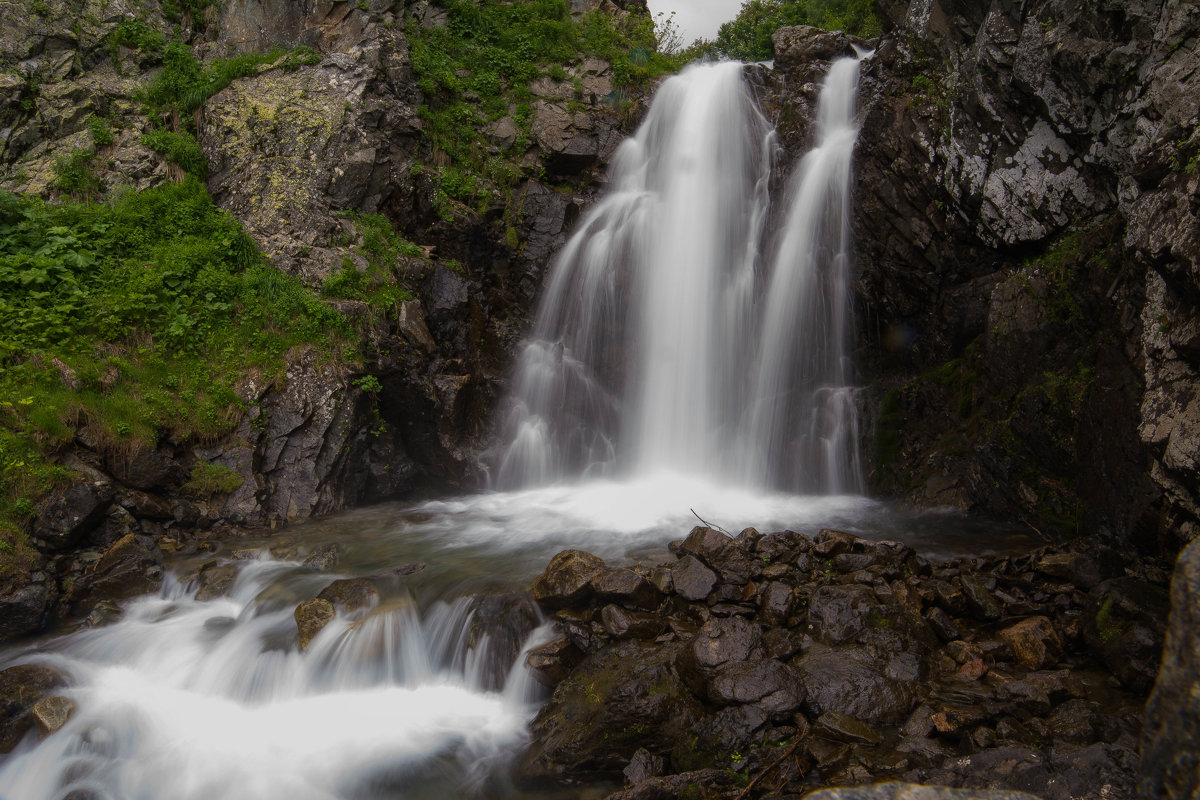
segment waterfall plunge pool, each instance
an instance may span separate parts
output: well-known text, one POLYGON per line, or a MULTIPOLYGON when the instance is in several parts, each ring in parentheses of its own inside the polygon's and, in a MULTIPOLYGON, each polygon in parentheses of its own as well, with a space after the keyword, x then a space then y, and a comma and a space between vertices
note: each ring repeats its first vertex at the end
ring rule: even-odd
MULTIPOLYGON (((1020 531, 983 526, 950 511, 911 513, 863 497, 767 495, 672 473, 625 482, 599 481, 405 504, 382 504, 298 524, 272 535, 224 540, 217 553, 175 557, 163 592, 126 603, 121 619, 106 626, 43 637, 0 653, 0 667, 39 662, 61 669, 72 681, 63 694, 78 706, 66 727, 42 741, 33 732, 0 763, 0 797, 33 800, 126 800, 228 798, 326 800, 457 797, 583 797, 581 786, 538 795, 524 792, 507 780, 508 766, 524 746, 526 725, 547 695, 524 666, 524 651, 554 634, 537 621, 524 641, 508 644, 478 599, 518 597, 557 551, 569 548, 587 549, 614 564, 673 560, 666 545, 700 523, 693 513, 734 533, 750 524, 764 532, 787 528, 811 534, 829 526, 872 538, 898 538, 933 558, 972 553, 1028 550, 1031 538, 1020 531), (293 610, 337 578, 369 577, 381 595, 379 606, 363 620, 335 619, 301 652, 293 610), (227 595, 203 601, 177 579, 213 559, 238 569, 227 595), (341 552, 335 567, 327 573, 300 565, 305 555, 330 543, 341 552), (396 567, 425 563, 414 575, 395 576, 396 567)), ((531 607, 500 601, 501 612, 522 615, 531 607)))

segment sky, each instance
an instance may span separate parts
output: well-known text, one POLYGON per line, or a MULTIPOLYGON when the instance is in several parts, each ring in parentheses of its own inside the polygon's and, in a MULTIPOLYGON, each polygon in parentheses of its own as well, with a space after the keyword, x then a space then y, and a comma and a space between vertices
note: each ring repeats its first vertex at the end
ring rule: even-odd
POLYGON ((659 13, 669 14, 675 11, 675 21, 682 34, 682 40, 685 45, 700 37, 710 39, 715 37, 720 24, 734 18, 740 8, 742 0, 648 0, 648 5, 652 14, 657 19, 659 13))

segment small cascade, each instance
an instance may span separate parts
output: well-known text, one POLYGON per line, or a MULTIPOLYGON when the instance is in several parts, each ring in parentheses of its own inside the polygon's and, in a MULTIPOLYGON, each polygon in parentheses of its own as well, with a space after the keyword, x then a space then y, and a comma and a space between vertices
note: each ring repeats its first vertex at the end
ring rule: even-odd
MULTIPOLYGON (((433 602, 422 614, 412 599, 401 594, 356 623, 336 616, 301 653, 295 647, 294 599, 285 579, 295 580, 296 564, 262 562, 244 566, 231 597, 200 603, 180 588, 132 603, 121 621, 106 628, 80 632, 36 659, 70 673, 77 710, 64 728, 41 743, 28 739, 0 765, 0 794, 32 800, 57 800, 74 792, 102 799, 171 797, 186 800, 234 797, 250 800, 394 797, 394 788, 418 777, 423 786, 443 786, 446 796, 456 796, 524 742, 526 724, 541 698, 523 666, 524 651, 489 646, 490 636, 473 627, 474 597, 433 602)), ((532 633, 526 646, 544 640, 545 630, 532 633)), ((301 582, 330 581, 310 574, 301 582)))
POLYGON ((504 424, 507 446, 498 463, 495 483, 501 488, 536 486, 572 477, 686 475, 758 489, 816 493, 856 493, 862 490, 849 347, 851 332, 848 234, 850 163, 857 132, 853 113, 859 61, 847 58, 834 64, 821 93, 816 146, 800 163, 785 199, 774 211, 768 190, 776 151, 773 130, 759 112, 738 63, 694 65, 662 85, 638 133, 621 146, 612 164, 611 187, 584 219, 551 270, 532 335, 519 358, 504 424), (778 242, 772 254, 763 251, 766 240, 778 242))

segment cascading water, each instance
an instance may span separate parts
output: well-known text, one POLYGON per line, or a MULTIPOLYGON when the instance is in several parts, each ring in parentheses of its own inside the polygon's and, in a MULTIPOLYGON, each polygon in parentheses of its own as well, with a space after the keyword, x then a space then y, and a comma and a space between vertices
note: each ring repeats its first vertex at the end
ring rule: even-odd
POLYGON ((508 445, 498 465, 496 484, 502 487, 537 485, 571 476, 685 474, 757 488, 823 493, 856 493, 862 489, 849 361, 850 315, 848 239, 850 162, 857 134, 853 111, 859 61, 847 58, 834 64, 820 95, 816 147, 802 159, 789 191, 773 257, 763 258, 761 243, 771 230, 769 187, 775 137, 747 89, 739 63, 694 66, 662 85, 642 127, 614 158, 610 189, 581 224, 552 269, 534 331, 519 360, 506 424, 508 445))
POLYGON ((223 796, 257 800, 418 796, 396 788, 423 784, 426 797, 453 796, 486 776, 491 764, 523 742, 525 725, 540 698, 524 669, 509 670, 516 654, 494 646, 470 624, 475 605, 471 597, 435 602, 422 614, 403 592, 358 623, 338 615, 301 653, 295 647, 294 602, 331 579, 284 562, 264 561, 244 564, 230 597, 200 603, 179 586, 131 605, 120 622, 71 637, 34 658, 70 674, 74 688, 64 692, 78 707, 66 726, 41 744, 30 737, 0 767, 0 795, 16 800, 61 800, 64 796, 112 800, 209 800, 223 796))
MULTIPOLYGON (((850 371, 847 212, 857 62, 835 63, 821 95, 816 146, 797 167, 782 213, 772 213, 768 187, 776 151, 773 133, 747 91, 739 63, 694 67, 663 84, 642 128, 617 154, 610 189, 580 226, 551 273, 533 337, 521 356, 498 483, 525 490, 359 511, 282 533, 262 544, 279 549, 281 538, 328 536, 344 553, 341 576, 369 576, 385 595, 381 607, 361 621, 338 616, 301 652, 292 610, 335 579, 291 561, 231 561, 240 571, 229 596, 202 602, 178 584, 128 605, 120 622, 4 652, 0 666, 45 661, 67 673, 76 711, 64 728, 40 742, 33 733, 0 762, 0 798, 134 800, 285 797, 312 800, 468 796, 498 775, 522 743, 539 695, 518 651, 527 628, 487 629, 474 588, 520 589, 563 547, 583 547, 611 559, 639 547, 652 554, 693 521, 688 508, 699 503, 717 519, 814 532, 821 525, 884 534, 898 516, 856 496, 801 497, 794 492, 856 492, 860 486, 850 371), (380 572, 416 560, 430 566, 405 584, 380 572), (545 486, 565 476, 612 477, 624 472, 629 481, 593 480, 586 486, 545 486)), ((487 783, 489 797, 516 793, 487 783)))

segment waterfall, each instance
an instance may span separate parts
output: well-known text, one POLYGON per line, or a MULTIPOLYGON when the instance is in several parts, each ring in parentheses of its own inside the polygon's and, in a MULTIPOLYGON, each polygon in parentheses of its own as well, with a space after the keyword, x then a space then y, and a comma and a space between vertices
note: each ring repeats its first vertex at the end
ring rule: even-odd
POLYGON ((531 336, 520 354, 504 423, 507 446, 499 459, 495 483, 504 488, 541 485, 566 477, 693 475, 748 487, 819 493, 856 493, 862 486, 849 349, 851 334, 850 264, 848 242, 850 162, 857 134, 854 105, 859 60, 851 58, 835 62, 820 93, 815 146, 801 161, 776 214, 768 191, 776 149, 774 132, 758 109, 736 62, 693 66, 662 84, 640 130, 615 154, 608 191, 584 219, 552 267, 531 336), (763 245, 769 238, 777 242, 771 253, 763 245))

